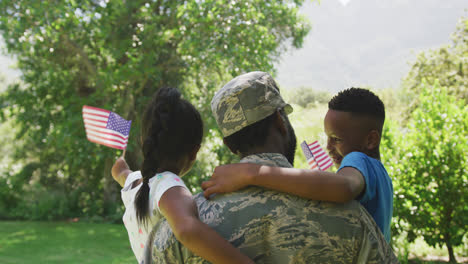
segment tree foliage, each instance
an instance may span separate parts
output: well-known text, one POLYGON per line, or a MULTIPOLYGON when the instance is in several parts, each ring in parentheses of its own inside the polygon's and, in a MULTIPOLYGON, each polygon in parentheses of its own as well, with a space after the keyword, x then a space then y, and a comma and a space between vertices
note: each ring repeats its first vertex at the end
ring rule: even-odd
POLYGON ((406 132, 401 134, 389 127, 382 142, 385 147, 384 155, 390 164, 388 168, 395 180, 395 191, 394 212, 397 217, 395 223, 398 231, 405 230, 408 234, 408 238, 411 242, 418 236, 422 236, 430 246, 447 245, 451 262, 455 260, 453 247, 461 244, 462 240, 468 229, 468 191, 468 158, 466 154, 468 147, 468 108, 463 100, 457 99, 449 93, 448 89, 439 85, 436 81, 434 85, 423 85, 419 88, 422 93, 419 98, 419 104, 412 114, 406 132))
POLYGON ((309 87, 301 87, 291 90, 289 90, 286 96, 282 96, 286 97, 288 102, 299 105, 304 108, 314 107, 319 105, 328 103, 332 96, 329 92, 325 91, 315 90, 309 87))
POLYGON ((462 17, 459 22, 456 30, 452 37, 452 43, 433 50, 422 52, 418 55, 416 60, 413 64, 409 73, 404 81, 406 87, 411 93, 413 99, 418 99, 414 97, 421 92, 422 85, 423 81, 432 86, 437 80, 440 85, 447 88, 449 93, 468 102, 468 39, 468 18, 462 17))
MULTIPOLYGON (((110 215, 118 212, 119 202, 117 186, 110 178, 110 168, 116 156, 116 151, 86 141, 80 109, 86 104, 112 110, 133 121, 126 158, 133 169, 137 169, 141 161, 138 138, 141 113, 149 98, 158 88, 166 85, 180 88, 188 99, 192 100, 201 111, 206 121, 206 131, 210 140, 218 136, 208 106, 214 91, 229 77, 246 71, 259 70, 274 72, 273 66, 278 56, 289 44, 299 48, 310 26, 297 12, 304 0, 268 1, 255 0, 243 1, 222 1, 214 0, 192 1, 159 0, 151 1, 131 1, 75 0, 53 1, 20 0, 16 1, 0 1, 0 31, 5 40, 8 52, 16 56, 24 85, 12 85, 0 98, 3 114, 14 119, 19 127, 15 140, 25 145, 17 148, 14 160, 24 168, 18 173, 11 171, 7 177, 11 183, 22 177, 17 186, 7 185, 18 203, 30 208, 38 201, 37 197, 51 197, 46 208, 73 208, 68 212, 62 212, 57 217, 76 215, 110 215)), ((201 161, 187 182, 197 184, 207 162, 201 161)), ((213 147, 222 160, 226 153, 218 145, 213 147)), ((31 218, 31 211, 25 209, 23 214, 15 217, 31 218)), ((47 209, 35 216, 39 218, 47 216, 47 209)))
POLYGON ((382 159, 393 179, 394 187, 394 217, 392 231, 392 237, 405 234, 411 243, 418 237, 422 237, 431 246, 447 246, 450 260, 455 261, 453 247, 461 244, 467 229, 468 217, 468 208, 466 204, 468 195, 466 191, 468 183, 467 162, 468 137, 467 78, 468 71, 466 64, 468 56, 468 19, 462 17, 452 38, 452 44, 420 53, 404 81, 403 90, 396 105, 403 118, 401 125, 393 120, 386 120, 382 141, 382 159))

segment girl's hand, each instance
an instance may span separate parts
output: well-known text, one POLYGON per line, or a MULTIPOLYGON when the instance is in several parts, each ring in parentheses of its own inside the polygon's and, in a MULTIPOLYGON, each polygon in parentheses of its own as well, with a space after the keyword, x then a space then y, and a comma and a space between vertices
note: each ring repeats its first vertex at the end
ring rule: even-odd
POLYGON ((236 191, 241 189, 247 186, 252 184, 253 178, 257 175, 261 165, 244 163, 240 163, 238 164, 232 164, 220 166, 216 167, 210 180, 206 181, 202 183, 202 188, 204 191, 204 195, 207 200, 212 194, 219 193, 224 193, 236 191))
POLYGON ((125 183, 125 181, 129 173, 131 173, 131 171, 129 168, 129 167, 124 158, 121 157, 117 159, 113 166, 111 170, 111 173, 115 181, 116 181, 123 187, 125 183))

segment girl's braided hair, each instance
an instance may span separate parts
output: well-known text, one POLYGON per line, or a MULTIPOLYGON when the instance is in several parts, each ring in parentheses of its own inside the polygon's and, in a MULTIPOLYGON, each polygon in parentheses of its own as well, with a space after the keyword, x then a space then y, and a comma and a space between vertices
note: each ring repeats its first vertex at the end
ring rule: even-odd
POLYGON ((141 128, 143 159, 141 172, 143 179, 143 184, 136 196, 135 203, 136 213, 138 224, 145 223, 150 214, 148 201, 149 197, 149 179, 155 176, 162 163, 167 164, 175 163, 190 154, 193 149, 201 144, 203 133, 203 124, 199 113, 192 104, 181 98, 181 93, 175 88, 166 87, 158 90, 147 107, 143 116, 141 128))

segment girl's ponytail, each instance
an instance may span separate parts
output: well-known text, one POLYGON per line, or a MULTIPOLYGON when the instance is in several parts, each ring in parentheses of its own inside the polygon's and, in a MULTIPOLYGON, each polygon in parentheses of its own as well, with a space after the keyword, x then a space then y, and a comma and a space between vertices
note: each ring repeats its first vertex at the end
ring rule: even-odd
POLYGON ((176 162, 188 154, 197 146, 201 144, 203 132, 203 125, 199 112, 187 101, 181 98, 181 93, 176 89, 167 87, 159 89, 145 111, 142 121, 141 128, 141 134, 143 142, 142 149, 144 158, 141 170, 143 178, 143 184, 138 192, 135 200, 135 204, 137 219, 139 224, 146 223, 150 214, 149 209, 149 179, 155 175, 161 167, 161 165, 176 162))

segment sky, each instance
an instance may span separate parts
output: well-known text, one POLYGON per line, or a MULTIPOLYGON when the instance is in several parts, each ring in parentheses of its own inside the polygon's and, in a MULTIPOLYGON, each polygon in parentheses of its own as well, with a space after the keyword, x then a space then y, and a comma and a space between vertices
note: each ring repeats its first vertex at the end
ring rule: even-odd
MULTIPOLYGON (((277 71, 275 77, 281 88, 292 89, 304 87, 334 92, 353 86, 378 88, 396 88, 400 86, 400 81, 408 73, 411 63, 419 52, 436 48, 442 45, 450 43, 450 35, 454 32, 457 21, 463 16, 468 17, 468 0, 322 0, 320 1, 306 1, 299 11, 312 23, 312 29, 305 39, 302 48, 298 50, 290 50, 282 56, 276 66, 277 71)), ((11 68, 14 64, 14 59, 4 54, 0 56, 0 73, 9 82, 18 78, 19 72, 11 68)), ((0 50, 3 42, 0 37, 0 50)))
POLYGON ((328 91, 333 93, 353 86, 379 89, 400 87, 401 81, 408 72, 418 53, 439 47, 450 43, 450 35, 455 31, 457 22, 462 16, 468 17, 468 0, 323 0, 319 1, 307 1, 299 10, 308 18, 312 25, 312 29, 306 37, 302 49, 289 51, 281 57, 280 62, 276 64, 277 72, 275 77, 281 88, 292 89, 300 87, 304 87, 328 91))
MULTIPOLYGON (((0 78, 4 78, 7 83, 10 83, 19 78, 20 73, 18 70, 14 69, 15 61, 12 57, 6 54, 5 55, 3 38, 0 35, 0 78)), ((0 87, 0 89, 4 88, 6 87, 0 87)))
POLYGON ((340 3, 344 5, 342 6, 346 6, 351 0, 339 0, 340 3))

